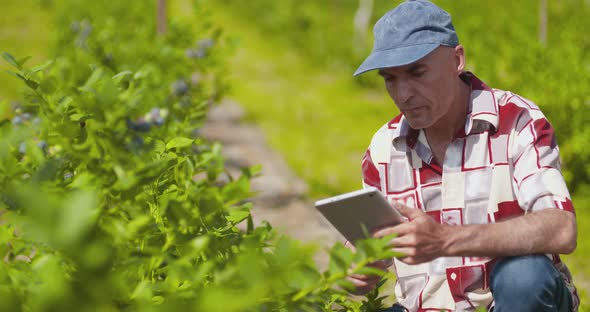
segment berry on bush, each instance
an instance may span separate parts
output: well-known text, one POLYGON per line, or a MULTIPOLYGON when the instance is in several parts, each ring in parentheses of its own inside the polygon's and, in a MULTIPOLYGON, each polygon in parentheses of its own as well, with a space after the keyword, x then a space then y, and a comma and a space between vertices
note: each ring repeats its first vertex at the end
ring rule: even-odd
POLYGON ((174 96, 181 96, 186 95, 189 91, 189 86, 183 79, 179 79, 172 83, 171 87, 171 91, 174 96))

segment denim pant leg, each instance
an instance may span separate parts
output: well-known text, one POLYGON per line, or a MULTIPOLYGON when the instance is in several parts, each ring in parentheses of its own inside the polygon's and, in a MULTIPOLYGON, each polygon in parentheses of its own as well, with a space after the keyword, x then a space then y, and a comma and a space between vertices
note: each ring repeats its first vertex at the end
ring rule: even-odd
POLYGON ((379 311, 381 312, 406 312, 407 310, 402 306, 396 303, 391 307, 384 310, 379 311))
POLYGON ((494 312, 519 311, 533 311, 537 312, 550 311, 559 312, 572 310, 572 301, 571 296, 560 274, 555 268, 549 259, 543 255, 529 255, 527 256, 511 257, 499 259, 491 273, 491 287, 495 303, 494 312))

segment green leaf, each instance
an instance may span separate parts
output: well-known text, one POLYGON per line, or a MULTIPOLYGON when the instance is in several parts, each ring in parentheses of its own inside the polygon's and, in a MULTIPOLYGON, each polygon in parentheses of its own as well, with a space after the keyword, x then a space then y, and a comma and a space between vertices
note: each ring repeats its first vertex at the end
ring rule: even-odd
POLYGON ((44 79, 41 83, 41 89, 44 93, 49 94, 53 94, 56 90, 58 82, 56 78, 54 77, 50 77, 46 79, 44 79))
POLYGON ((183 137, 175 137, 166 144, 166 149, 168 150, 174 148, 181 148, 189 146, 194 142, 194 140, 189 138, 183 137))
POLYGON ((92 90, 96 83, 100 80, 103 75, 104 71, 102 68, 96 68, 92 73, 85 83, 81 88, 84 90, 89 91, 87 90, 92 90))
POLYGON ((354 271, 355 274, 370 275, 382 276, 386 274, 386 272, 376 268, 368 266, 364 266, 360 268, 359 268, 354 271))
POLYGON ((59 229, 63 243, 82 239, 84 234, 87 233, 94 224, 98 213, 97 206, 97 198, 94 193, 86 192, 77 193, 67 201, 64 207, 62 223, 60 224, 59 229))
POLYGON ((249 234, 253 233, 254 229, 254 224, 253 219, 251 213, 247 218, 247 228, 246 233, 249 234))
POLYGON ((32 57, 30 56, 26 56, 24 57, 23 57, 17 61, 18 63, 21 67, 25 65, 24 64, 32 57))
POLYGON ((17 78, 22 79, 20 76, 18 76, 17 72, 16 72, 5 70, 6 73, 12 76, 17 78))
POLYGON ((329 272, 331 275, 338 274, 346 273, 350 267, 352 263, 353 258, 353 254, 352 250, 346 247, 341 243, 336 243, 329 252, 330 256, 329 267, 329 272))
POLYGON ((39 83, 38 82, 23 75, 19 73, 16 73, 16 75, 26 83, 26 85, 30 87, 31 89, 36 90, 39 85, 39 83))
POLYGON ((134 237, 153 220, 152 219, 151 217, 147 215, 140 215, 139 217, 133 220, 127 225, 126 229, 126 233, 127 237, 131 238, 134 237))
POLYGON ((242 207, 244 208, 235 208, 230 210, 226 220, 230 221, 233 224, 237 224, 245 220, 250 214, 250 208, 246 207, 242 207))
POLYGON ((118 178, 118 182, 115 186, 119 189, 123 190, 127 190, 133 186, 134 186, 137 181, 137 179, 133 173, 131 172, 125 171, 121 166, 117 165, 113 166, 113 170, 118 178))
POLYGON ((112 77, 113 81, 118 84, 124 83, 127 82, 133 78, 133 72, 129 71, 125 71, 121 72, 112 77))
POLYGON ((208 247, 210 240, 208 236, 199 236, 191 241, 191 247, 192 247, 195 254, 199 254, 202 252, 208 247))
MULTIPOLYGON (((166 146, 164 141, 160 140, 156 140, 155 139, 153 149, 154 147, 154 152, 158 153, 162 153, 166 150, 166 146)), ((176 158, 175 156, 174 158, 176 158)))
POLYGON ((261 174, 262 172, 262 165, 258 164, 257 165, 249 166, 251 167, 242 168, 242 174, 248 177, 249 178, 255 177, 261 174))
POLYGON ((232 204, 248 198, 255 194, 251 191, 250 185, 250 181, 244 176, 240 176, 240 178, 229 183, 224 186, 222 190, 222 196, 226 199, 228 204, 232 204))
MULTIPOLYGON (((52 60, 50 60, 40 65, 34 67, 30 69, 33 73, 36 73, 40 71, 44 70, 50 66, 53 65, 54 61, 52 60)), ((23 64, 22 62, 21 65, 23 64)))
POLYGON ((3 51, 5 52, 2 52, 2 57, 10 64, 15 67, 19 69, 23 69, 22 68, 16 59, 12 55, 7 52, 3 51))
POLYGON ((71 115, 70 114, 70 119, 77 122, 84 118, 88 117, 87 116, 86 114, 79 113, 75 113, 71 115))

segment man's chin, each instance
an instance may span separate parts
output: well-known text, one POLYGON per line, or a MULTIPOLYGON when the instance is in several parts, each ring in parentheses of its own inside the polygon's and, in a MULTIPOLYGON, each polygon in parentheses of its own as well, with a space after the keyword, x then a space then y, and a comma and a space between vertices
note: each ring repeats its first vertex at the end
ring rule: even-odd
POLYGON ((409 118, 406 118, 407 121, 411 128, 417 130, 426 128, 429 126, 431 126, 427 123, 419 120, 413 120, 409 118))

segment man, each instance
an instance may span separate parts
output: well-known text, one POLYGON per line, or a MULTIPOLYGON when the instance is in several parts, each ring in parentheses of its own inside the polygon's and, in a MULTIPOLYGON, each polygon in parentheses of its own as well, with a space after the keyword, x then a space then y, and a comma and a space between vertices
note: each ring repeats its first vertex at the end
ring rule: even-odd
MULTIPOLYGON (((480 307, 498 312, 511 311, 575 311, 580 303, 568 269, 558 256, 573 252, 576 246, 576 224, 573 205, 560 171, 559 153, 551 125, 534 103, 510 92, 490 88, 473 74, 465 71, 464 49, 459 43, 449 14, 430 2, 422 0, 408 0, 383 16, 374 27, 374 49, 354 75, 377 69, 384 80, 387 91, 402 113, 387 123, 375 134, 362 162, 364 185, 377 187, 408 220, 400 225, 379 230, 373 236, 380 237, 394 233, 398 235, 391 242, 393 249, 406 255, 392 261, 397 277, 395 292, 398 303, 388 311, 472 311, 480 307)), ((366 293, 374 288, 379 279, 374 276, 355 275, 348 278, 356 285, 356 294, 366 293)), ((385 269, 386 264, 379 262, 375 266, 385 269)))

